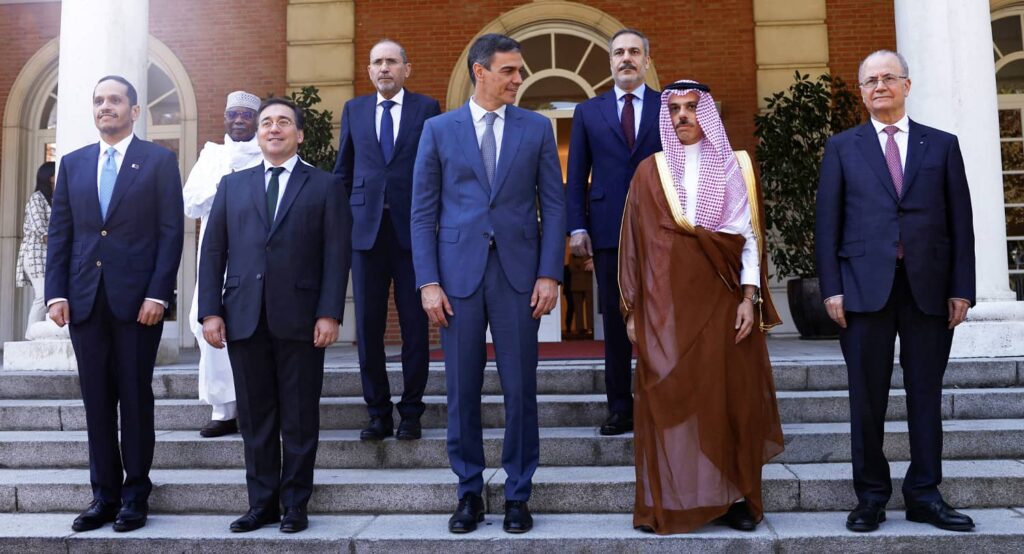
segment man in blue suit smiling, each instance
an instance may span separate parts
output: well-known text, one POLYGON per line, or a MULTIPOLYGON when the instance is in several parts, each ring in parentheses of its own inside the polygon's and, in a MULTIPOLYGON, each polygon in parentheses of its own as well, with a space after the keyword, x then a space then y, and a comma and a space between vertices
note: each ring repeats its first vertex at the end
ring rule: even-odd
POLYGON ((428 377, 428 325, 415 284, 409 230, 413 167, 424 120, 441 113, 436 99, 408 91, 402 87, 412 68, 404 49, 396 42, 384 39, 371 48, 368 73, 378 92, 352 99, 345 104, 342 115, 338 155, 334 173, 339 175, 348 195, 353 218, 352 241, 352 271, 360 368, 363 391, 371 422, 361 433, 361 440, 380 440, 393 434, 394 428, 390 387, 385 366, 384 336, 386 327, 389 286, 393 281, 402 339, 403 394, 398 409, 401 419, 397 435, 400 440, 420 439, 421 433, 420 418, 425 408, 422 398, 428 377))
POLYGON ((937 487, 942 480, 942 383, 955 327, 965 319, 969 307, 975 303, 975 256, 971 199, 957 137, 909 119, 904 106, 911 86, 906 59, 894 52, 884 50, 868 55, 859 68, 861 96, 871 117, 869 122, 834 136, 826 145, 817 198, 815 248, 822 293, 828 313, 841 326, 840 340, 849 375, 853 478, 858 504, 846 520, 848 529, 859 532, 875 531, 885 519, 885 507, 892 493, 889 465, 883 452, 884 427, 896 336, 900 336, 900 361, 906 393, 911 461, 902 485, 907 520, 932 524, 947 530, 970 531, 974 522, 945 503, 937 487))
POLYGON ((178 164, 171 151, 133 136, 132 128, 141 111, 135 87, 121 76, 106 76, 97 83, 93 96, 93 110, 101 141, 63 156, 53 197, 45 287, 50 318, 60 327, 68 323, 79 370, 79 379, 86 412, 93 502, 71 525, 75 531, 93 530, 112 520, 114 531, 129 531, 145 526, 148 514, 148 498, 153 486, 149 478, 155 442, 152 376, 166 310, 173 299, 183 242, 183 202, 178 164), (118 440, 118 408, 120 412, 120 450, 118 440))
POLYGON ((504 35, 490 34, 479 37, 469 50, 468 63, 475 93, 465 106, 425 122, 414 171, 411 229, 416 280, 429 321, 442 327, 448 401, 448 455, 458 479, 458 506, 448 525, 452 533, 472 532, 484 517, 482 500, 484 460, 481 418, 481 389, 486 356, 485 333, 489 324, 493 336, 497 365, 505 400, 505 429, 502 464, 506 473, 504 530, 520 534, 533 528, 527 503, 540 452, 536 394, 537 338, 540 317, 555 307, 562 270, 565 224, 560 168, 550 120, 514 106, 524 64, 518 42, 504 35))

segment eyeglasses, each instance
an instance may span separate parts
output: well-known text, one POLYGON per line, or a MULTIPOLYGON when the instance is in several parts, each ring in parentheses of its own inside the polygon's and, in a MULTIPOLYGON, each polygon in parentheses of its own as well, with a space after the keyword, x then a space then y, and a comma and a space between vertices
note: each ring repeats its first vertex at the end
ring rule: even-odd
POLYGON ((263 119, 259 125, 261 129, 269 130, 276 125, 280 130, 286 130, 291 128, 295 125, 294 122, 289 119, 282 119, 275 121, 268 119, 263 119))
POLYGON ((226 120, 233 120, 237 118, 240 118, 246 121, 251 121, 255 118, 256 114, 253 110, 227 110, 224 115, 226 120))
POLYGON ((907 75, 897 75, 887 74, 879 78, 873 77, 859 83, 859 86, 866 89, 873 89, 877 87, 880 82, 887 88, 895 85, 899 80, 906 79, 907 75))

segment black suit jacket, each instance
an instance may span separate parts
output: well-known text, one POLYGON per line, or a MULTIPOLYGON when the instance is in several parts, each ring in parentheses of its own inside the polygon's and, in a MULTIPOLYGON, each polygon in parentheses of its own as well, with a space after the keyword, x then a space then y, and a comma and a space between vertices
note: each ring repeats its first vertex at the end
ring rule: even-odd
POLYGON ((355 250, 370 250, 376 241, 385 202, 389 205, 389 209, 397 240, 404 249, 410 249, 410 216, 413 169, 424 121, 440 113, 439 102, 433 98, 405 90, 398 134, 390 162, 384 162, 376 132, 376 93, 357 97, 346 102, 342 114, 338 154, 334 172, 339 176, 349 198, 353 220, 352 244, 355 250))
POLYGON ((219 184, 207 225, 199 271, 199 320, 215 315, 224 317, 229 341, 244 339, 252 335, 259 321, 261 310, 265 309, 270 333, 277 339, 312 341, 315 322, 319 317, 330 317, 342 321, 350 262, 350 216, 338 178, 300 161, 296 165, 279 202, 275 221, 268 222, 266 201, 265 166, 261 165, 225 176, 219 184))
POLYGON ((822 296, 844 295, 844 308, 856 312, 869 312, 881 310, 888 300, 894 281, 898 242, 903 244, 905 265, 914 300, 923 312, 939 316, 948 315, 947 299, 962 298, 975 303, 975 252, 971 202, 961 151, 954 135, 910 121, 902 197, 898 199, 874 126, 869 122, 834 136, 828 141, 822 163, 817 199, 815 246, 822 296))

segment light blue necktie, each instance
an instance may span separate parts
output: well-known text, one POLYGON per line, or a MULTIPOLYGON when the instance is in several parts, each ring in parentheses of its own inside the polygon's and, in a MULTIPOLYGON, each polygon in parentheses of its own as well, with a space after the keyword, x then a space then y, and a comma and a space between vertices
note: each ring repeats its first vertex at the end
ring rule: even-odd
POLYGON ((494 132, 494 124, 498 114, 494 112, 486 112, 485 117, 486 127, 481 140, 481 154, 489 186, 493 186, 494 179, 496 168, 496 163, 497 153, 496 140, 494 132))
POLYGON ((117 153, 115 147, 110 147, 106 152, 107 156, 101 171, 99 187, 99 200, 101 211, 101 215, 105 221, 107 212, 112 196, 117 177, 117 167, 115 161, 115 157, 117 153))

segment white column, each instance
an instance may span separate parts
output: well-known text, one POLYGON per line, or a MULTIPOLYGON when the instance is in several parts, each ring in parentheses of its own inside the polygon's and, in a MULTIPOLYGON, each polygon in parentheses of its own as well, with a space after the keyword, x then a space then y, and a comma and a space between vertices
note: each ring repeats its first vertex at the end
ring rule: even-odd
POLYGON ((908 61, 912 86, 907 105, 908 113, 913 120, 959 135, 970 187, 974 220, 978 305, 970 311, 968 321, 956 330, 952 356, 1024 356, 1024 303, 1018 302, 1009 287, 1006 247, 1006 235, 996 90, 989 3, 978 0, 895 0, 895 18, 898 49, 908 61))
POLYGON ((92 113, 91 97, 98 79, 107 74, 121 75, 134 85, 139 95, 139 103, 143 108, 134 130, 143 139, 146 135, 146 72, 148 64, 148 30, 149 0, 63 0, 61 8, 60 44, 58 86, 57 157, 99 140, 92 113))

